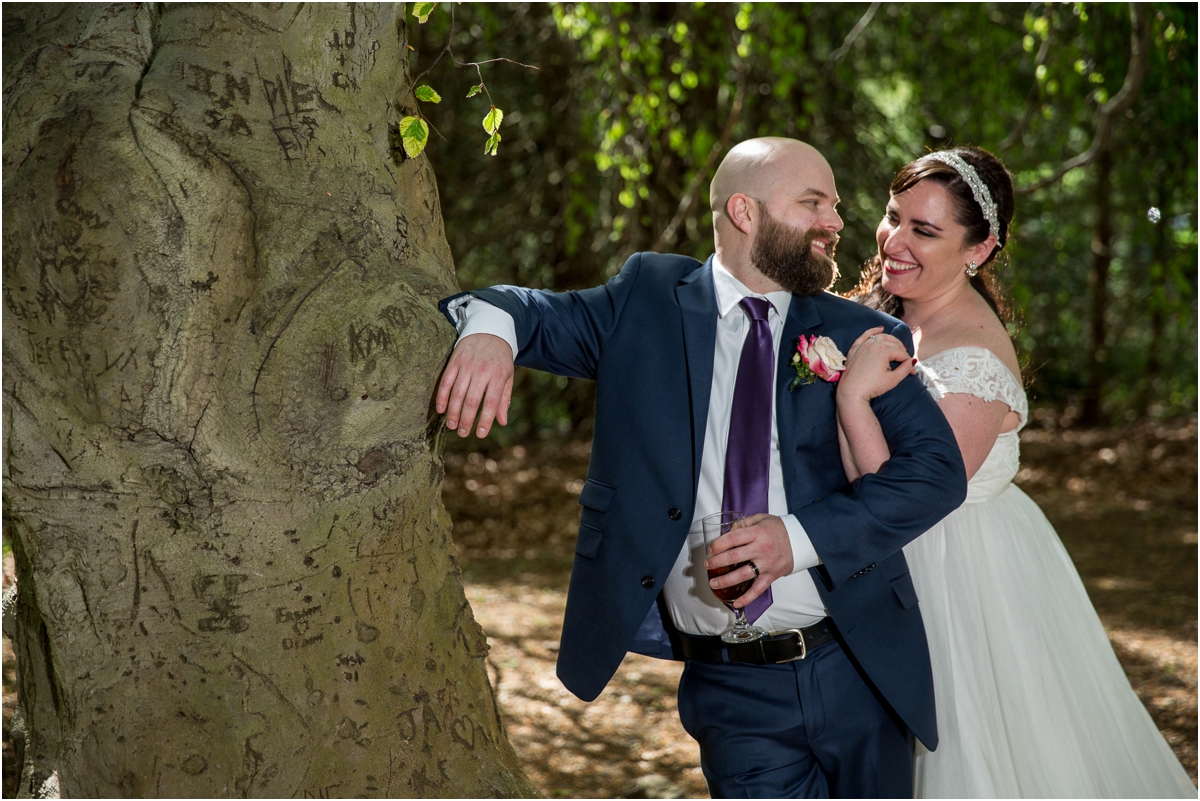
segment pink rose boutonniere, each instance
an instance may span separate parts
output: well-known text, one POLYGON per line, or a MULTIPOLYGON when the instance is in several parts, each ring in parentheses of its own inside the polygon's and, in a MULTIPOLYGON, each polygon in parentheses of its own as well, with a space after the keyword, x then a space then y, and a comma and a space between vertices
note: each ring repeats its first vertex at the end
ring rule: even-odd
POLYGON ((788 386, 790 392, 799 386, 814 383, 818 378, 831 383, 837 382, 845 368, 845 357, 830 337, 809 336, 799 335, 796 341, 796 353, 792 355, 791 363, 797 374, 788 386))

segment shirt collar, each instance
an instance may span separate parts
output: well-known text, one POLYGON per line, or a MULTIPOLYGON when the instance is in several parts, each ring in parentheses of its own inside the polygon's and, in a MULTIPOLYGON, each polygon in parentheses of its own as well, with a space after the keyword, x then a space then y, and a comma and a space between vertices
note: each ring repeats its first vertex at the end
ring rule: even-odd
POLYGON ((773 308, 782 317, 786 317, 792 297, 791 293, 785 290, 774 291, 764 295, 752 292, 728 271, 715 255, 712 261, 714 286, 718 309, 719 318, 725 318, 740 302, 746 296, 764 298, 770 302, 773 308))

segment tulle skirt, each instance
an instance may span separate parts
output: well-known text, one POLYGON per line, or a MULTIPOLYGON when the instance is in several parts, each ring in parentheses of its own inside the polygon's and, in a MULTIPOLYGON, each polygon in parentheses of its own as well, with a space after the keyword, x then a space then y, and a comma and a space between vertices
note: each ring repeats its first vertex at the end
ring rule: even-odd
POLYGON ((1197 797, 1196 789, 1129 684, 1071 560, 1045 515, 1019 487, 1011 486, 989 501, 966 504, 906 548, 928 636, 935 683, 939 746, 932 754, 918 743, 915 770, 916 798, 986 797, 1197 797))

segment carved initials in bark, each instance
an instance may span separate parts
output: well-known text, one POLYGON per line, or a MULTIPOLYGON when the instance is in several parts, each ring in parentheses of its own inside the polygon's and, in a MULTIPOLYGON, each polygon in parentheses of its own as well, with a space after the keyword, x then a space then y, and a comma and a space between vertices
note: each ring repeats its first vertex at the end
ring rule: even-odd
POLYGON ((4 513, 17 561, 19 692, 26 738, 20 789, 33 794, 50 778, 72 796, 531 795, 503 735, 483 664, 486 642, 466 605, 440 500, 440 427, 429 419, 433 387, 454 337, 434 304, 456 287, 428 162, 393 162, 387 130, 399 120, 391 102, 408 88, 402 6, 339 5, 6 4, 3 249, 4 513))

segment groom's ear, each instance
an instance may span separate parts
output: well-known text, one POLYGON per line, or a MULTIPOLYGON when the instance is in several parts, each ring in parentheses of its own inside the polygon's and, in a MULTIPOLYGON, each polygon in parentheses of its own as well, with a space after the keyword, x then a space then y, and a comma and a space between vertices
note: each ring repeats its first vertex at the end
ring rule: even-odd
POLYGON ((750 235, 757 219, 757 208, 753 199, 742 193, 735 193, 727 200, 725 209, 727 218, 743 234, 750 235))

